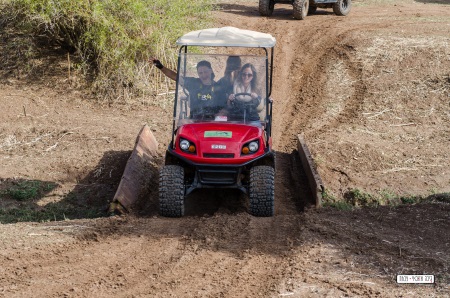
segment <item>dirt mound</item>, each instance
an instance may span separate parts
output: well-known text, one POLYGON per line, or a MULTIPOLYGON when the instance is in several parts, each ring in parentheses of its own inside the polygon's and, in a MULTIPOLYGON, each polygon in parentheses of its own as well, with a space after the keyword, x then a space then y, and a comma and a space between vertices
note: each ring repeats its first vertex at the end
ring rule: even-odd
MULTIPOLYGON (((1 242, 0 297, 57 296, 77 297, 94 296, 270 297, 289 296, 297 297, 350 296, 399 297, 449 296, 450 229, 448 196, 439 194, 450 192, 449 150, 450 108, 448 104, 450 84, 449 20, 450 6, 405 0, 392 5, 369 1, 356 2, 348 17, 337 17, 331 11, 321 10, 302 21, 293 20, 291 5, 277 5, 271 18, 259 17, 257 2, 224 2, 215 14, 217 26, 232 26, 271 33, 276 37, 274 89, 274 145, 277 152, 276 175, 276 215, 271 218, 256 218, 247 214, 244 201, 234 192, 212 191, 190 197, 187 203, 187 216, 180 219, 161 218, 157 215, 155 183, 150 183, 148 200, 143 200, 133 216, 100 218, 112 198, 140 128, 147 123, 158 141, 160 153, 154 166, 160 165, 170 137, 172 111, 170 105, 159 99, 146 98, 126 105, 103 105, 91 103, 64 75, 66 56, 59 57, 60 72, 45 77, 44 83, 9 75, 1 84, 0 145, 0 192, 10 188, 12 184, 38 181, 41 187, 36 198, 24 203, 38 210, 51 205, 56 222, 0 224, 1 242), (299 182, 302 178, 293 166, 298 133, 303 133, 316 162, 329 196, 339 200, 361 191, 373 194, 381 202, 389 202, 401 194, 407 201, 419 195, 430 197, 422 203, 350 210, 309 208, 299 182), (396 285, 396 274, 435 274, 435 285, 396 285)), ((2 212, 12 208, 10 197, 2 197, 2 212)))

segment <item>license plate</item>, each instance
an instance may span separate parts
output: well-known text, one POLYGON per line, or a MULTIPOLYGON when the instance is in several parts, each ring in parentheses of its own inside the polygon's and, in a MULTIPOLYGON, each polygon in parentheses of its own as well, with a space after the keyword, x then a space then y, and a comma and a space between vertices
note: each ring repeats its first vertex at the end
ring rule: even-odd
POLYGON ((226 145, 216 145, 214 144, 210 147, 213 149, 226 149, 226 145))

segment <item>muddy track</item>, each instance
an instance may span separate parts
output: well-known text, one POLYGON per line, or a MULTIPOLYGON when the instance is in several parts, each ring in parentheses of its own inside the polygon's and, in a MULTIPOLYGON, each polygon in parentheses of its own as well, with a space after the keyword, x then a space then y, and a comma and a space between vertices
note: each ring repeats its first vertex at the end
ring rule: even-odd
POLYGON ((292 136, 299 133, 304 133, 308 136, 318 135, 339 123, 347 123, 356 117, 363 101, 366 90, 365 82, 362 77, 362 65, 356 60, 354 46, 352 42, 352 33, 359 32, 369 29, 374 30, 384 28, 388 26, 375 23, 366 25, 347 23, 346 19, 339 20, 339 28, 335 19, 326 19, 322 21, 314 20, 315 26, 306 26, 298 23, 298 28, 294 28, 293 32, 300 32, 293 38, 289 38, 290 44, 280 44, 282 52, 284 47, 288 47, 295 58, 291 61, 283 58, 277 61, 283 65, 277 68, 289 68, 289 80, 284 80, 288 86, 281 86, 276 88, 291 90, 287 99, 280 98, 282 106, 281 110, 276 110, 280 116, 276 118, 280 128, 275 135, 275 143, 284 148, 296 148, 292 136), (349 97, 345 102, 345 106, 337 117, 327 120, 324 109, 327 99, 324 90, 328 77, 327 69, 338 60, 342 61, 349 73, 352 82, 351 90, 347 90, 349 97), (315 122, 324 122, 320 127, 311 129, 311 124, 315 122))
MULTIPOLYGON (((273 133, 275 148, 281 151, 277 156, 277 178, 280 182, 276 190, 279 210, 292 208, 292 204, 284 198, 292 198, 297 201, 298 211, 311 202, 308 186, 305 182, 305 176, 302 169, 294 167, 299 164, 296 156, 297 134, 305 134, 307 138, 313 139, 315 135, 319 135, 340 123, 350 123, 360 111, 366 90, 365 84, 362 78, 361 65, 355 60, 352 45, 344 42, 350 38, 353 32, 365 28, 347 26, 344 19, 339 21, 340 27, 336 28, 336 20, 325 18, 322 20, 314 20, 314 25, 306 24, 309 20, 298 23, 292 23, 292 28, 286 32, 283 23, 278 28, 276 22, 269 28, 278 37, 277 52, 275 63, 274 96, 275 100, 274 117, 275 121, 273 133), (346 90, 349 96, 345 101, 339 115, 328 119, 324 109, 328 100, 323 88, 329 78, 327 70, 332 62, 342 60, 349 73, 352 82, 351 90, 346 90)), ((267 24, 254 29, 262 31, 268 30, 267 24)), ((372 28, 372 25, 365 25, 372 28)))

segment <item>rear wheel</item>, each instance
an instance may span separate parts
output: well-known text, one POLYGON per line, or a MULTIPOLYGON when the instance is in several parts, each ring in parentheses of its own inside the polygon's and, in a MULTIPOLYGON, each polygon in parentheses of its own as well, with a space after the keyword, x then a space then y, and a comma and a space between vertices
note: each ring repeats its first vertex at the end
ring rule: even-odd
POLYGON ((294 18, 301 20, 305 19, 308 13, 309 5, 309 0, 294 0, 293 3, 294 14, 294 18))
POLYGON ((275 172, 273 167, 267 166, 256 166, 250 169, 250 179, 249 202, 249 213, 254 216, 263 217, 268 217, 274 215, 274 182, 275 172))
POLYGON ((333 10, 336 15, 341 16, 346 16, 350 12, 351 6, 351 0, 338 0, 333 6, 333 10))
POLYGON ((166 165, 160 170, 159 185, 159 211, 160 215, 168 217, 180 217, 184 215, 184 170, 182 167, 175 165, 166 165))
POLYGON ((262 16, 271 16, 273 12, 274 8, 275 2, 274 0, 259 0, 259 11, 262 16))

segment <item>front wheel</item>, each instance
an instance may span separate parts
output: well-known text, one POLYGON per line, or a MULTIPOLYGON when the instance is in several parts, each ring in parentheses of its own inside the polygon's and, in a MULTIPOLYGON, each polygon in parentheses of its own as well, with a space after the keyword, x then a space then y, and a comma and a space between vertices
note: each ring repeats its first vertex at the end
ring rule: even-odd
POLYGON ((338 0, 333 6, 333 10, 336 15, 341 16, 346 16, 350 12, 351 6, 351 0, 338 0))
POLYGON ((304 20, 306 17, 308 13, 309 7, 309 0, 294 0, 293 3, 294 14, 294 18, 301 20, 304 20))
POLYGON ((159 185, 159 211, 160 215, 167 217, 182 217, 184 214, 184 169, 177 165, 166 165, 160 170, 159 185))
POLYGON ((262 16, 271 16, 273 12, 274 8, 275 2, 274 0, 259 0, 259 11, 262 16))
POLYGON ((274 185, 275 171, 273 167, 267 166, 253 166, 250 171, 250 178, 249 201, 249 213, 254 216, 263 217, 268 217, 274 215, 274 185))

